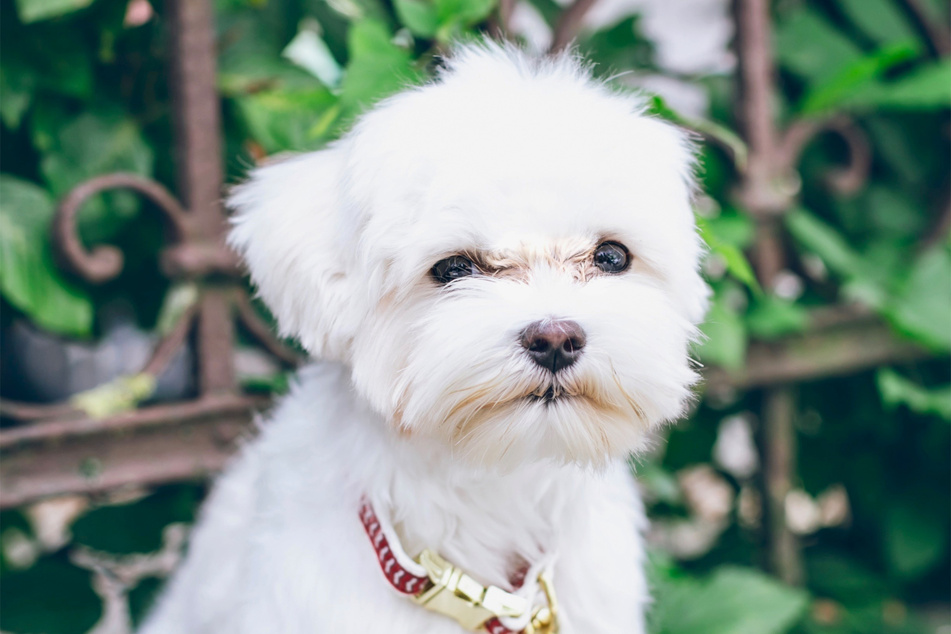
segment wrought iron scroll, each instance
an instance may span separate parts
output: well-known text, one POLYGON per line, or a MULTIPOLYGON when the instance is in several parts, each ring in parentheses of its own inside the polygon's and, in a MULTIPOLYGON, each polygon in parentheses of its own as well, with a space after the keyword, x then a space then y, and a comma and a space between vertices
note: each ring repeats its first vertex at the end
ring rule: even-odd
POLYGON ((46 405, 0 401, 0 414, 22 422, 17 426, 0 430, 0 451, 5 452, 0 467, 4 482, 0 507, 16 506, 48 495, 77 492, 95 492, 128 484, 141 485, 200 476, 223 465, 237 432, 248 425, 254 408, 264 405, 261 398, 241 395, 233 373, 234 322, 237 318, 249 335, 284 364, 295 364, 299 356, 277 339, 255 311, 243 285, 238 260, 225 244, 226 217, 221 204, 222 172, 219 98, 215 88, 215 52, 211 2, 204 0, 172 0, 167 3, 173 113, 176 136, 179 199, 158 182, 135 174, 118 173, 99 176, 78 185, 62 200, 54 220, 52 240, 61 265, 90 284, 104 283, 122 273, 123 257, 119 250, 107 244, 88 250, 78 235, 77 219, 85 202, 101 192, 118 189, 131 190, 145 197, 164 217, 168 229, 166 246, 161 255, 161 270, 170 280, 191 282, 199 289, 197 302, 182 312, 160 340, 137 377, 156 379, 190 337, 196 352, 199 395, 195 401, 150 406, 102 417, 89 416, 75 401, 46 405))

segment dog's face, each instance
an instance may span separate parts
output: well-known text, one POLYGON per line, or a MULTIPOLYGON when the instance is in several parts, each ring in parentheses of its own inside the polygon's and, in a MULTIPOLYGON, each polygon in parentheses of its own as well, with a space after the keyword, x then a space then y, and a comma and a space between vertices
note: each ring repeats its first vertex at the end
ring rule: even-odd
POLYGON ((438 83, 391 98, 363 117, 349 135, 329 149, 260 168, 231 200, 238 213, 230 241, 243 253, 259 291, 276 315, 284 333, 296 336, 313 355, 341 360, 352 367, 354 387, 404 436, 442 439, 454 454, 476 463, 516 463, 547 458, 593 464, 637 448, 648 428, 681 415, 696 377, 687 354, 708 293, 697 272, 700 249, 689 204, 689 147, 676 129, 638 113, 638 103, 592 82, 571 58, 541 64, 493 47, 462 49, 438 83))

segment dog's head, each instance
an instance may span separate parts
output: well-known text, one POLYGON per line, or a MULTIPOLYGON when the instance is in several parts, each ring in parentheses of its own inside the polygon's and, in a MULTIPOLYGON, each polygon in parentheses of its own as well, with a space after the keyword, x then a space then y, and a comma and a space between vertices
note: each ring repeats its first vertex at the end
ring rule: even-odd
POLYGON ((644 105, 591 79, 586 69, 571 56, 538 61, 492 44, 459 49, 437 82, 393 96, 362 117, 349 134, 328 149, 261 167, 230 199, 236 214, 229 242, 243 254, 261 296, 275 314, 283 334, 297 337, 312 355, 343 361, 351 367, 354 386, 401 434, 444 439, 452 452, 478 463, 517 462, 546 458, 595 464, 638 447, 648 428, 681 415, 695 379, 687 349, 705 309, 707 290, 697 271, 701 248, 690 207, 691 150, 682 132, 642 113, 644 105))

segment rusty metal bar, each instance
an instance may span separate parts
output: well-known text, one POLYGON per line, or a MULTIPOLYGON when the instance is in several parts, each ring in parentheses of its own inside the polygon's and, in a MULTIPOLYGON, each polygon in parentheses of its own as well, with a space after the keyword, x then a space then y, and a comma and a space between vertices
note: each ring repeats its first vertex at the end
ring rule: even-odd
POLYGON ((252 431, 251 415, 246 405, 236 411, 216 409, 192 417, 162 418, 168 424, 138 429, 135 433, 109 433, 70 438, 68 442, 29 445, 5 454, 0 464, 0 475, 3 485, 0 495, 0 508, 18 507, 47 497, 72 493, 93 494, 128 486, 147 486, 179 481, 205 479, 222 468, 236 449, 238 440, 252 431))
POLYGON ((226 392, 233 392, 236 388, 233 358, 234 327, 232 319, 232 289, 222 288, 206 287, 202 296, 200 308, 197 340, 201 358, 199 377, 199 390, 205 395, 226 392))
POLYGON ((552 42, 549 49, 550 54, 562 51, 569 46, 582 30, 584 18, 597 2, 597 0, 576 0, 563 11, 553 29, 552 42))
POLYGON ((768 520, 766 524, 769 548, 769 567, 786 583, 797 585, 804 581, 804 571, 798 539, 787 526, 785 507, 787 496, 796 484, 798 444, 795 423, 797 407, 796 388, 789 384, 765 390, 763 394, 762 417, 762 450, 765 460, 765 482, 767 494, 764 506, 768 520))
MULTIPOLYGON (((171 0, 168 4, 170 23, 172 93, 175 115, 179 191, 194 220, 201 242, 210 243, 212 251, 223 242, 226 229, 226 219, 221 204, 221 193, 223 178, 221 154, 222 148, 219 98, 216 89, 216 53, 214 40, 213 7, 211 2, 195 0, 171 0)), ((233 325, 227 290, 205 287, 200 302, 198 335, 196 342, 199 364, 199 386, 203 394, 236 390, 233 363, 233 325)))
POLYGON ((756 389, 810 381, 852 374, 884 365, 934 358, 934 354, 916 344, 895 335, 889 326, 876 317, 870 315, 831 323, 827 326, 815 325, 809 331, 774 341, 754 341, 748 348, 746 361, 743 368, 733 371, 715 367, 703 370, 705 390, 715 392, 756 389))
POLYGON ((208 396, 195 401, 147 407, 104 418, 79 416, 68 420, 48 420, 3 430, 0 434, 0 449, 7 451, 40 444, 61 445, 78 438, 117 433, 129 435, 146 428, 173 425, 179 421, 207 418, 220 414, 232 415, 266 406, 267 399, 260 397, 226 395, 208 396))
POLYGON ((209 239, 217 239, 225 233, 225 219, 221 204, 221 187, 223 182, 220 107, 217 91, 216 60, 212 3, 206 0, 171 0, 166 4, 169 16, 171 88, 174 116, 179 195, 187 209, 194 214, 202 236, 209 239))
MULTIPOLYGON (((753 218, 756 228, 756 237, 753 249, 753 264, 762 287, 771 291, 775 278, 786 265, 780 216, 791 207, 793 197, 798 191, 798 179, 784 155, 782 137, 776 122, 775 68, 772 48, 770 6, 768 0, 735 0, 734 9, 737 31, 736 37, 738 68, 740 120, 749 149, 749 162, 738 192, 740 202, 753 218)), ((764 519, 770 569, 786 583, 797 584, 802 581, 802 564, 796 539, 785 523, 785 497, 796 477, 795 430, 793 423, 796 407, 795 395, 787 385, 764 390, 761 437, 765 509, 764 519)))

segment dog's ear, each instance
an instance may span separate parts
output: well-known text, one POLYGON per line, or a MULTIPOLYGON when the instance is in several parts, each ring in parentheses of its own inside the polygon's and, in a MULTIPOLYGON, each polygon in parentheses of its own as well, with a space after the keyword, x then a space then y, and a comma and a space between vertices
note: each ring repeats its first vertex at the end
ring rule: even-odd
POLYGON ((268 164, 253 171, 248 181, 233 190, 228 203, 234 213, 228 243, 243 257, 259 295, 276 317, 281 335, 296 337, 308 352, 316 356, 340 360, 347 358, 353 334, 365 314, 365 294, 358 291, 358 277, 348 269, 352 264, 351 232, 345 230, 342 197, 342 149, 331 148, 268 164))

